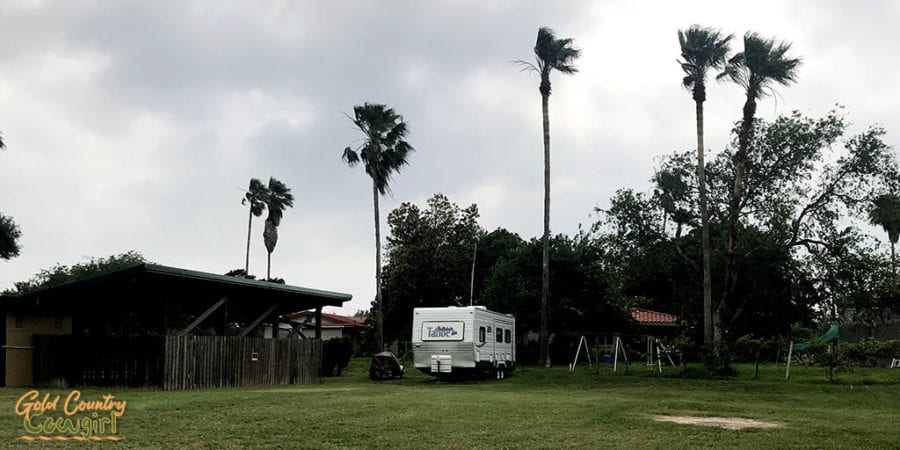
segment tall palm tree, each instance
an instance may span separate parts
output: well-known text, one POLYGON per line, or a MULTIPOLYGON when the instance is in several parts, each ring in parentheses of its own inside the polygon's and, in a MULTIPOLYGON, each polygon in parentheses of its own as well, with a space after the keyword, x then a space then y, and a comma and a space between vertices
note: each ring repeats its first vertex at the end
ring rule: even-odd
POLYGON ((344 149, 342 159, 352 168, 362 160, 365 171, 372 179, 375 229, 376 264, 376 312, 377 318, 376 327, 377 345, 384 349, 383 330, 382 280, 379 212, 379 195, 384 195, 390 191, 389 185, 392 175, 408 163, 407 157, 415 150, 405 141, 408 131, 407 126, 402 117, 392 109, 382 104, 366 103, 354 106, 354 115, 350 119, 363 135, 362 143, 356 148, 349 146, 344 149))
POLYGON ((872 208, 869 212, 869 220, 872 225, 881 226, 888 235, 891 246, 891 255, 892 273, 896 275, 896 260, 895 245, 900 237, 900 197, 896 194, 891 193, 880 195, 873 200, 872 208))
POLYGON ((249 257, 251 237, 252 220, 254 216, 259 217, 261 216, 266 207, 265 199, 267 192, 266 186, 257 178, 250 178, 249 186, 242 201, 243 206, 249 205, 248 232, 247 237, 245 266, 244 270, 245 274, 249 275, 249 257))
POLYGON ((515 62, 524 70, 531 70, 537 72, 540 77, 539 91, 542 99, 542 114, 544 157, 544 222, 542 266, 541 312, 539 365, 550 366, 548 331, 549 261, 550 207, 550 141, 548 99, 551 93, 550 73, 555 70, 563 74, 573 74, 579 71, 574 64, 575 59, 580 58, 581 50, 573 46, 572 38, 557 39, 552 29, 547 27, 541 27, 538 32, 535 46, 533 50, 535 55, 535 64, 520 60, 515 62))
POLYGON ((678 35, 682 60, 678 61, 685 75, 682 81, 683 87, 691 92, 695 102, 697 145, 697 166, 700 214, 701 218, 703 294, 704 341, 708 349, 712 348, 713 338, 710 250, 705 167, 704 124, 704 111, 703 104, 706 99, 706 79, 709 69, 724 69, 730 49, 730 41, 734 35, 722 35, 720 31, 693 24, 687 31, 678 30, 678 35))
POLYGON ((284 211, 288 207, 292 207, 294 199, 290 189, 282 182, 270 176, 264 199, 268 213, 265 223, 265 227, 263 235, 268 254, 267 265, 267 280, 271 280, 271 255, 275 248, 278 238, 277 228, 280 224, 284 211))
MULTIPOLYGON (((789 57, 787 53, 791 48, 790 42, 777 42, 773 39, 766 39, 753 32, 747 32, 743 40, 744 50, 730 59, 719 79, 727 78, 744 88, 746 95, 738 137, 738 148, 732 158, 734 166, 734 181, 729 205, 726 274, 726 291, 730 290, 736 279, 736 256, 735 252, 738 232, 739 211, 741 206, 743 177, 753 130, 754 119, 758 100, 773 93, 774 85, 788 85, 796 80, 801 59, 789 57)), ((721 313, 724 302, 720 302, 717 308, 721 313)), ((720 329, 714 325, 716 333, 721 333, 720 329)))

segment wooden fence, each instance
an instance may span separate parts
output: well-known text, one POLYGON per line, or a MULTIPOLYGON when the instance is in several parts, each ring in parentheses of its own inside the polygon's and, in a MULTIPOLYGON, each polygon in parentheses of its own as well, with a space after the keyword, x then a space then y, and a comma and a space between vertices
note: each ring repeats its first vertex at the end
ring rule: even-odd
POLYGON ((241 386, 321 383, 322 341, 313 339, 269 339, 222 336, 177 336, 129 338, 116 338, 60 335, 34 335, 34 384, 41 387, 110 386, 153 387, 174 390, 241 386))
POLYGON ((216 387, 235 387, 246 386, 321 383, 322 344, 320 340, 304 339, 272 339, 219 336, 167 336, 165 346, 166 352, 164 390, 177 390, 216 387))
POLYGON ((126 339, 86 336, 60 335, 34 335, 33 340, 33 378, 35 386, 59 388, 74 386, 108 386, 153 387, 162 386, 164 366, 165 337, 141 337, 126 339))

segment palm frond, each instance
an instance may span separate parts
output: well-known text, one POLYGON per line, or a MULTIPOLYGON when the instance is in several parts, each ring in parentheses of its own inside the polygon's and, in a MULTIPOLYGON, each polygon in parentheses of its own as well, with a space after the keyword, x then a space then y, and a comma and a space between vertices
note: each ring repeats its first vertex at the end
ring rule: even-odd
POLYGON ((408 133, 408 126, 403 117, 386 105, 366 102, 362 105, 354 106, 353 122, 364 135, 363 142, 359 149, 355 151, 348 146, 344 151, 342 157, 351 167, 360 162, 364 165, 365 171, 372 179, 375 187, 381 195, 390 193, 390 183, 392 174, 398 172, 402 166, 408 164, 408 156, 414 149, 405 139, 408 133))
POLYGON ((574 47, 574 42, 572 38, 557 39, 553 30, 548 27, 541 27, 538 32, 534 50, 536 60, 536 64, 529 64, 534 70, 542 74, 542 77, 548 76, 550 71, 555 70, 565 74, 570 74, 577 73, 578 70, 574 63, 581 55, 581 49, 574 47))
POLYGON ((270 177, 264 201, 268 212, 267 221, 271 221, 276 226, 280 225, 280 220, 282 219, 284 210, 289 207, 293 207, 294 198, 290 189, 282 182, 273 177, 270 177))
MULTIPOLYGON (((734 37, 730 34, 724 36, 720 30, 698 25, 691 25, 686 31, 678 30, 678 37, 682 60, 677 60, 685 75, 682 81, 683 87, 690 90, 695 90, 695 94, 704 97, 705 83, 706 77, 709 70, 726 68, 728 64, 728 55, 730 51, 730 42, 734 37)), ((724 75, 720 75, 716 78, 721 79, 724 75)))
POLYGON ((872 225, 881 226, 888 235, 891 242, 896 243, 900 234, 900 196, 893 194, 883 194, 872 200, 872 207, 869 212, 869 220, 872 225))
POLYGON ((250 205, 250 211, 254 216, 259 217, 265 209, 265 200, 268 190, 266 186, 257 178, 251 178, 249 184, 248 188, 245 192, 244 198, 242 198, 242 205, 250 205))
POLYGON ((802 62, 801 58, 788 57, 787 53, 791 50, 791 44, 785 41, 779 42, 771 38, 764 38, 754 32, 747 32, 744 37, 744 50, 732 58, 720 78, 729 78, 746 89, 749 95, 758 98, 771 94, 771 87, 776 84, 785 85, 795 82, 799 73, 798 69, 802 62))
POLYGON ((360 160, 359 155, 355 151, 350 148, 352 147, 346 147, 342 155, 342 159, 351 167, 355 166, 360 160))
POLYGON ((520 68, 519 72, 525 72, 530 71, 539 72, 538 67, 531 63, 520 59, 516 60, 510 61, 510 63, 515 65, 520 68))

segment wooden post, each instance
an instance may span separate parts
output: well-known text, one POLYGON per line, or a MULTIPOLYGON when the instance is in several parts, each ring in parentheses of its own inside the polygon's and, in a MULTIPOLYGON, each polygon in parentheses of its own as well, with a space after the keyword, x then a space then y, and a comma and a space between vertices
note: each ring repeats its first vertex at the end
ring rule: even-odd
POLYGON ((788 380, 790 375, 790 369, 792 354, 793 349, 794 345, 793 341, 790 341, 790 345, 788 354, 787 359, 786 371, 785 380, 788 380))
POLYGON ((321 339, 322 321, 322 307, 318 306, 315 311, 315 318, 316 322, 315 329, 315 339, 321 339))
MULTIPOLYGON (((248 326, 242 329, 238 337, 244 337, 254 329, 258 326, 277 309, 279 305, 277 303, 274 304, 258 317, 248 326)), ((273 338, 277 338, 277 328, 273 328, 273 338)), ((277 322, 275 325, 277 326, 277 322)))
POLYGON ((190 324, 187 327, 176 333, 176 336, 184 336, 195 328, 219 308, 227 302, 227 296, 223 297, 214 304, 198 317, 190 324))

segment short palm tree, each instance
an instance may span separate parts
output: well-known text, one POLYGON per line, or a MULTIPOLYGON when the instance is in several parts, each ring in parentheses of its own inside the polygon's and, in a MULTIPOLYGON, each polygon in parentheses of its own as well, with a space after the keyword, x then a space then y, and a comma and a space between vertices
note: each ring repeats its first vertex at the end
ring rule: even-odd
POLYGON ((730 48, 730 41, 734 35, 722 35, 721 31, 692 24, 687 31, 678 31, 682 59, 678 61, 684 73, 682 83, 684 88, 690 91, 695 102, 697 145, 697 170, 701 221, 704 335, 704 341, 708 348, 712 348, 714 334, 713 330, 710 255, 709 231, 705 168, 704 123, 704 111, 703 104, 706 99, 706 74, 712 69, 720 70, 725 67, 730 48))
POLYGON ((290 189, 282 182, 270 176, 264 200, 268 213, 265 223, 265 227, 263 235, 268 254, 267 265, 267 280, 271 280, 271 255, 274 250, 278 240, 278 233, 277 229, 283 216, 284 210, 288 207, 292 207, 294 199, 290 189))
POLYGON ((246 255, 244 273, 249 275, 249 259, 251 236, 252 221, 253 217, 260 217, 266 208, 265 200, 267 192, 266 186, 260 180, 255 178, 251 178, 248 189, 242 201, 243 206, 249 205, 248 230, 246 248, 246 255))
POLYGON ((872 207, 869 212, 869 219, 871 224, 877 226, 881 226, 888 235, 891 246, 891 255, 892 273, 896 274, 896 262, 895 245, 900 237, 900 195, 892 194, 882 194, 874 199, 872 207))
POLYGON ((382 104, 365 103, 354 107, 354 116, 349 118, 363 135, 362 142, 357 148, 349 146, 344 149, 342 159, 352 168, 361 161, 366 172, 372 180, 372 186, 374 209, 376 257, 376 328, 377 346, 384 349, 383 328, 382 279, 379 210, 379 196, 388 193, 392 175, 408 164, 407 158, 415 149, 405 141, 408 129, 403 117, 387 106, 382 104))
POLYGON ((535 63, 520 60, 515 62, 524 70, 531 70, 537 72, 540 77, 539 91, 542 99, 542 111, 544 162, 544 223, 542 265, 541 318, 539 344, 540 348, 538 365, 550 366, 548 331, 549 261, 550 210, 550 142, 548 102, 551 91, 550 75, 554 70, 564 74, 573 74, 579 71, 574 64, 575 60, 580 57, 581 50, 573 46, 572 38, 557 39, 553 30, 547 27, 541 27, 538 32, 534 49, 535 63))
MULTIPOLYGON (((773 93, 774 85, 788 85, 796 80, 801 59, 787 56, 792 46, 787 42, 777 42, 773 39, 766 39, 753 32, 747 32, 743 40, 744 50, 730 59, 719 79, 729 79, 745 89, 746 97, 738 137, 738 148, 732 157, 734 168, 734 181, 729 205, 728 220, 728 234, 726 272, 726 286, 733 286, 736 279, 736 249, 739 215, 741 205, 743 177, 753 130, 757 101, 773 93)), ((716 310, 721 312, 724 302, 720 302, 716 310)), ((721 331, 714 325, 716 334, 721 331)))

